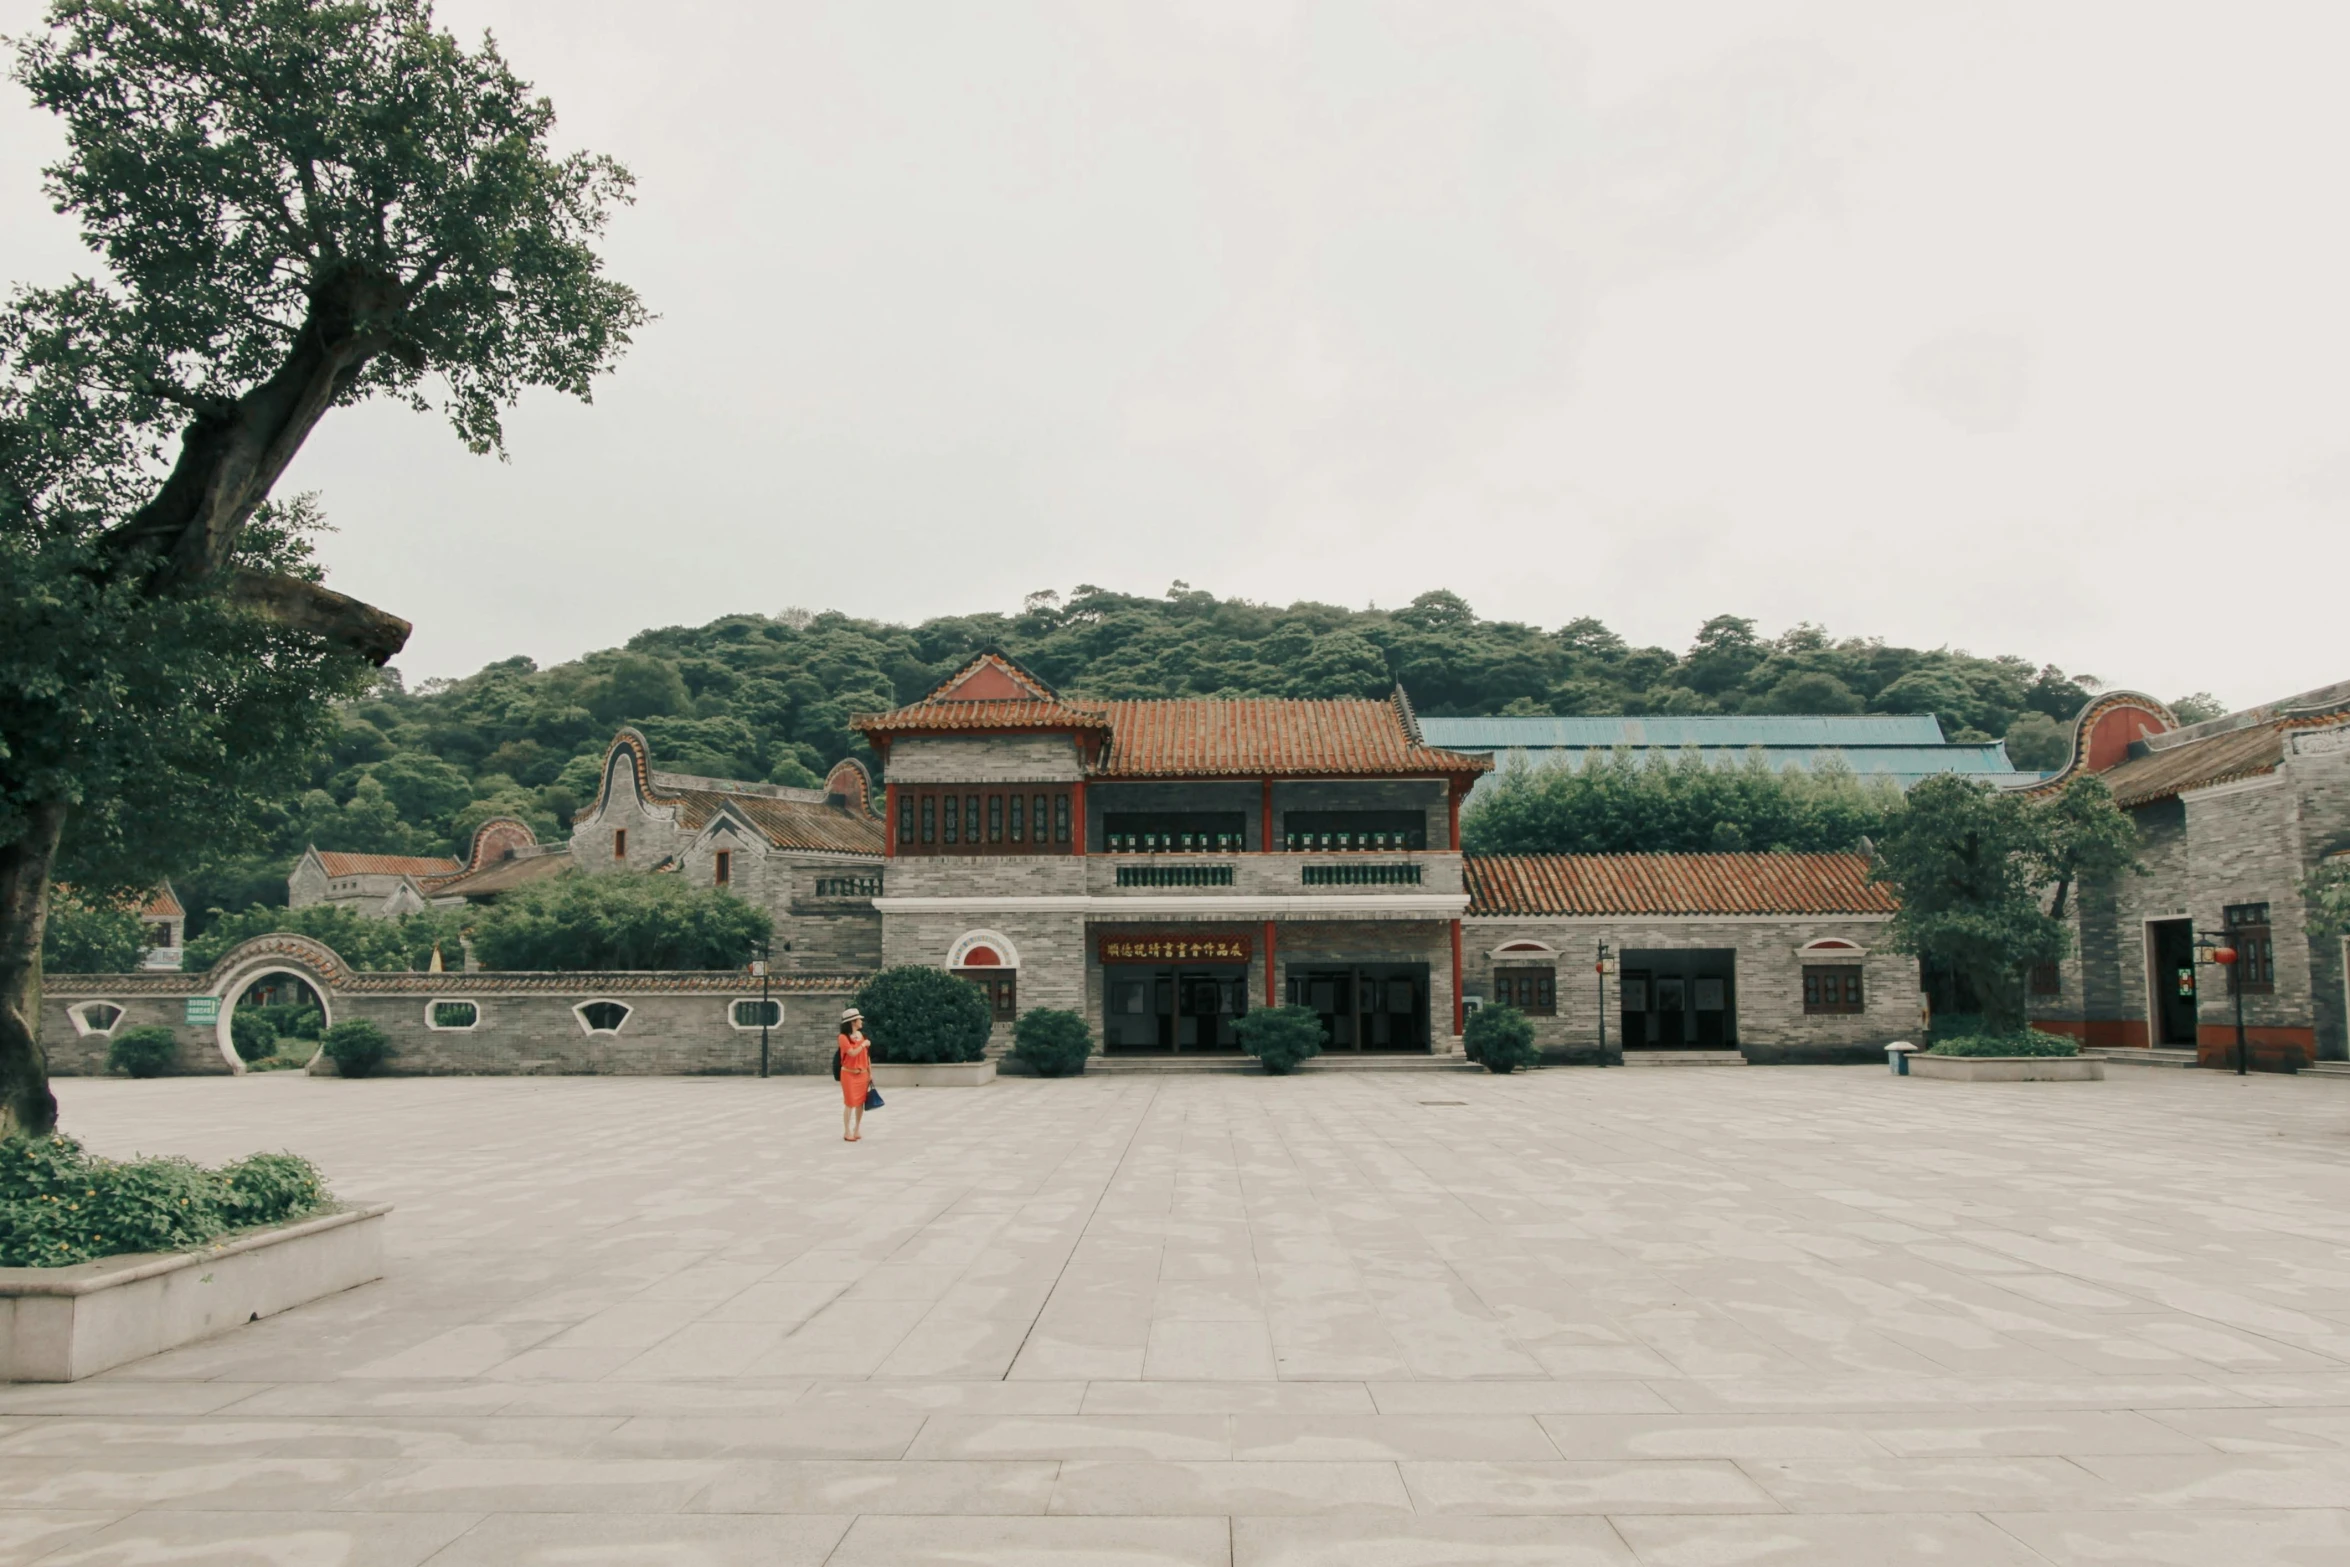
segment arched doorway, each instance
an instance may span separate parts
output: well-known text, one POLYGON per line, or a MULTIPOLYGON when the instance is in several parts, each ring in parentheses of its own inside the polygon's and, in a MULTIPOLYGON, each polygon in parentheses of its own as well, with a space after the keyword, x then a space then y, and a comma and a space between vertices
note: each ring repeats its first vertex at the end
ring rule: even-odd
MULTIPOLYGON (((241 1076, 248 1068, 235 1047, 233 1025, 239 1006, 283 1006, 296 1009, 315 1003, 320 1033, 335 1023, 333 996, 336 983, 348 975, 349 967, 332 950, 309 938, 283 933, 258 938, 231 950, 215 965, 207 991, 220 1002, 215 1027, 217 1048, 232 1072, 241 1076)), ((304 1066, 315 1061, 319 1047, 315 1040, 303 1040, 304 1066)), ((294 1054, 281 1035, 279 1054, 294 1054)))

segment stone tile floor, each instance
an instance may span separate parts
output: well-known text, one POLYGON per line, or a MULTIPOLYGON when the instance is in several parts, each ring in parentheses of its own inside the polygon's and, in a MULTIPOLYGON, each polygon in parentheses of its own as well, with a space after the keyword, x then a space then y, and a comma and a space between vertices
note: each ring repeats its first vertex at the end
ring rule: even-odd
POLYGON ((2350 1563, 2350 1083, 2119 1070, 2105 1084, 1935 1084, 1859 1068, 1071 1080, 894 1093, 859 1146, 840 1143, 830 1081, 699 1079, 188 1080, 61 1083, 67 1126, 105 1153, 308 1151, 348 1196, 396 1201, 387 1280, 72 1387, 0 1387, 0 1562, 288 1566, 1011 1563, 1316 1567, 2149 1563, 2196 1567, 2350 1563))

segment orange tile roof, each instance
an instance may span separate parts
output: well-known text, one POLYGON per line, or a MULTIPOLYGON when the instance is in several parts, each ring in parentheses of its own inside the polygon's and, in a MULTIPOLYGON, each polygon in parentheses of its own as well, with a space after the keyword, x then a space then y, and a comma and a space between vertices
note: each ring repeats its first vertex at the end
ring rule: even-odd
POLYGON ((2126 760, 2099 775, 2112 793, 2117 804, 2126 808, 2150 804, 2186 791, 2273 772, 2283 761, 2287 731, 2341 723, 2341 711, 2290 717, 2248 727, 2229 730, 2177 744, 2126 760))
POLYGON ((447 858, 345 853, 317 850, 323 869, 331 876, 382 875, 407 875, 427 878, 453 875, 463 868, 456 860, 447 858))
POLYGON ((184 909, 167 882, 159 888, 141 912, 145 917, 162 918, 184 918, 184 909))
POLYGON ((1890 914, 1899 906, 1887 886, 1867 884, 1868 861, 1860 854, 1687 853, 1683 854, 1468 856, 1463 863, 1472 916, 1541 915, 1794 915, 1890 914))
POLYGON ((961 700, 928 699, 885 713, 852 718, 852 727, 870 736, 909 732, 1030 730, 1099 731, 1108 726, 1104 710, 1053 699, 1007 699, 961 700))
POLYGON ((1161 778, 1223 776, 1467 775, 1491 770, 1492 758, 1444 751, 1417 742, 1406 729, 1396 704, 1387 700, 1339 699, 1315 700, 1250 698, 1131 700, 1106 703, 1112 739, 1096 774, 1106 778, 1161 778))
POLYGON ((485 897, 503 893, 538 880, 569 873, 575 864, 567 852, 559 851, 490 861, 486 865, 437 882, 430 890, 437 896, 485 897))

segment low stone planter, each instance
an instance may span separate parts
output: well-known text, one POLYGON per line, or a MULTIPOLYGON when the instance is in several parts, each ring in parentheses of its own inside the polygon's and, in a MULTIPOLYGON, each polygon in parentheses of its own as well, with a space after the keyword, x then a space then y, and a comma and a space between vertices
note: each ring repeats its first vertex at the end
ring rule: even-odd
POLYGON ((882 1088, 929 1087, 965 1087, 980 1086, 994 1081, 997 1075, 997 1063, 991 1059, 975 1062, 906 1064, 874 1063, 871 1069, 874 1086, 882 1088))
POLYGON ((391 1206, 360 1206, 231 1239, 193 1252, 130 1254, 61 1268, 0 1268, 0 1382, 66 1382, 198 1340, 383 1276, 383 1220, 391 1206))
POLYGON ((1922 1052, 1909 1056, 1908 1076, 1979 1082, 2056 1081, 2102 1081, 2105 1067, 2101 1061, 2076 1057, 2003 1056, 1999 1057, 1944 1057, 1922 1052))

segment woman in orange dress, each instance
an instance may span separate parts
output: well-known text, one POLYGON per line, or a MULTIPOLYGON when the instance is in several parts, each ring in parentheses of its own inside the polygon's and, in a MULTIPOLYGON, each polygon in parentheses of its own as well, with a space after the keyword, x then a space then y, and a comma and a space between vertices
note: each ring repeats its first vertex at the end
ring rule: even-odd
POLYGON ((844 1141, 861 1141, 861 1119, 871 1080, 869 1041, 865 1038, 861 1011, 851 1008, 842 1014, 838 1044, 840 1068, 839 1074, 844 1106, 844 1141))

